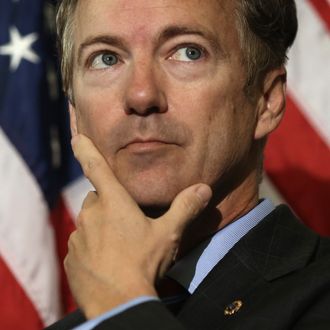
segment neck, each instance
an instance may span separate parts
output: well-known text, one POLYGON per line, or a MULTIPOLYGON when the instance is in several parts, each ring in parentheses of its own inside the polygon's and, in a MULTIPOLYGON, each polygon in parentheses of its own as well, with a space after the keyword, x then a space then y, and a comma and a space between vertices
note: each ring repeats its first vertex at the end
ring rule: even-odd
POLYGON ((201 242, 211 236, 216 232, 246 214, 258 204, 258 188, 257 171, 252 171, 243 181, 223 197, 222 198, 220 193, 215 193, 213 198, 209 205, 199 217, 194 220, 185 232, 181 242, 178 257, 182 257, 201 242))

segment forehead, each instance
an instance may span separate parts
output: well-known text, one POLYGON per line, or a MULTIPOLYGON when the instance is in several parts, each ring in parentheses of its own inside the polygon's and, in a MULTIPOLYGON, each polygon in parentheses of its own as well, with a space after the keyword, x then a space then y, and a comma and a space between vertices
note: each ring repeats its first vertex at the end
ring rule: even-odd
POLYGON ((91 35, 108 33, 132 36, 140 36, 157 33, 167 25, 194 26, 204 28, 216 35, 229 35, 231 39, 237 34, 234 16, 234 0, 172 0, 80 0, 76 9, 75 16, 75 41, 91 36, 91 35))
POLYGON ((102 11, 106 8, 121 16, 130 13, 136 14, 141 11, 150 12, 160 10, 164 13, 168 10, 174 9, 181 10, 189 10, 189 17, 199 13, 203 15, 209 11, 214 12, 214 9, 220 9, 224 10, 232 1, 224 0, 152 0, 79 0, 77 6, 78 10, 86 11, 92 14, 96 14, 100 11, 102 11))

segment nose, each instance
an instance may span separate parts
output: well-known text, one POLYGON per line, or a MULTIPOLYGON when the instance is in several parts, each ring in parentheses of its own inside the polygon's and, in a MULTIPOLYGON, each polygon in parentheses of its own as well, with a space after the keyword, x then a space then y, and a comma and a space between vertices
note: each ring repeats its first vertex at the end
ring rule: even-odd
POLYGON ((147 116, 153 113, 163 113, 167 111, 167 104, 166 95, 164 91, 160 72, 150 63, 143 63, 135 63, 131 70, 127 83, 125 98, 125 112, 128 114, 135 114, 141 116, 147 116))

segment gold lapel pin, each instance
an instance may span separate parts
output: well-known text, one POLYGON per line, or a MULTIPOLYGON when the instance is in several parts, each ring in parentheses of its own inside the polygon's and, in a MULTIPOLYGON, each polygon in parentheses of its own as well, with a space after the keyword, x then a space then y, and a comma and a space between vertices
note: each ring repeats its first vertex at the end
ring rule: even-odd
POLYGON ((226 316, 230 316, 234 314, 240 310, 243 305, 243 302, 241 300, 237 300, 226 306, 226 308, 224 310, 224 315, 226 316))

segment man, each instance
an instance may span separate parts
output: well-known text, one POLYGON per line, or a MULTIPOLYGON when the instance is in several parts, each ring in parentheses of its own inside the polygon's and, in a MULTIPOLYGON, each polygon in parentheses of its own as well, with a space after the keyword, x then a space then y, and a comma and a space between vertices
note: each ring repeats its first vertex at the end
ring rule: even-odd
POLYGON ((212 329, 328 329, 330 325, 330 243, 301 225, 284 205, 275 209, 269 201, 259 201, 258 190, 262 168, 262 153, 267 136, 280 124, 285 106, 286 54, 295 37, 297 26, 294 0, 205 0, 62 0, 57 19, 64 87, 69 99, 74 152, 86 175, 96 189, 85 198, 75 231, 69 239, 69 251, 65 264, 70 286, 80 309, 54 325, 50 329, 212 329), (185 293, 168 294, 164 288, 168 277, 185 287, 185 293))

